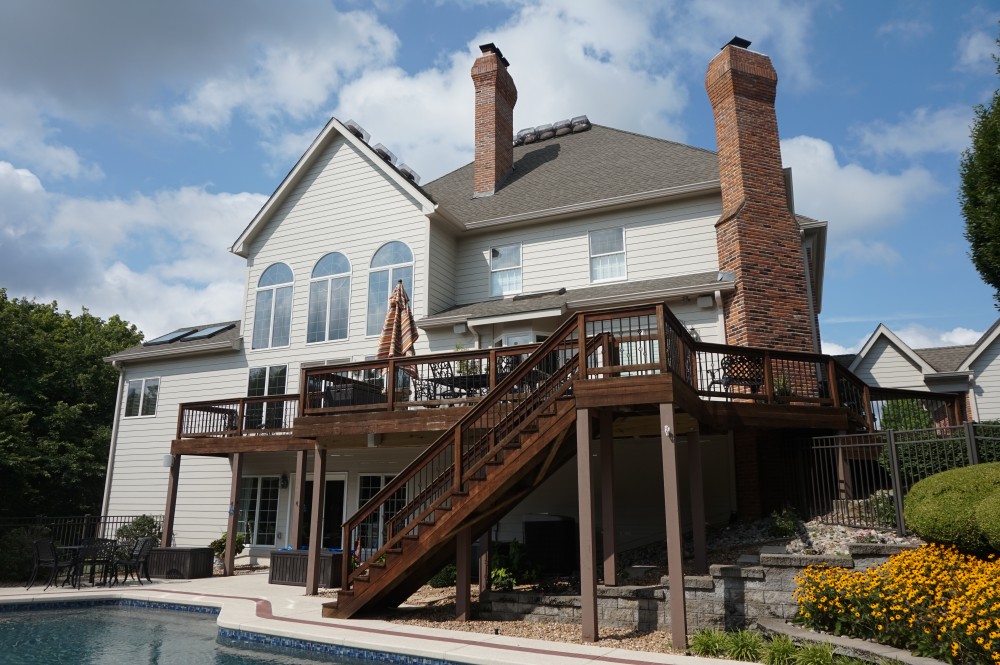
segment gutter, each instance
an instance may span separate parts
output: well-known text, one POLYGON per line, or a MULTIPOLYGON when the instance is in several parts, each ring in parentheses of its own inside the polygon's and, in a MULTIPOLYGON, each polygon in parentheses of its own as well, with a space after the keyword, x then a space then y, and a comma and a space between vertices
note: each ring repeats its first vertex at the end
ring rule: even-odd
POLYGON ((118 367, 120 373, 119 378, 113 425, 111 436, 106 473, 106 480, 102 502, 101 515, 102 518, 108 516, 108 511, 113 474, 119 428, 124 387, 124 378, 125 370, 124 366, 120 365, 115 361, 112 361, 112 365, 118 367))
POLYGON ((104 358, 113 364, 156 358, 189 355, 195 355, 201 353, 208 353, 216 351, 233 350, 239 350, 242 345, 242 336, 231 340, 226 340, 203 344, 191 347, 167 348, 155 348, 139 351, 125 355, 117 355, 104 358))

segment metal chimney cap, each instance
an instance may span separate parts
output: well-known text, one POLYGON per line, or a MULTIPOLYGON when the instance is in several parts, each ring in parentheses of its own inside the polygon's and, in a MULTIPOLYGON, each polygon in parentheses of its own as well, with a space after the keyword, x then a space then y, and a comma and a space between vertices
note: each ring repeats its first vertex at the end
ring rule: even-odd
POLYGON ((751 45, 751 41, 745 39, 738 36, 734 36, 723 48, 731 45, 739 48, 746 49, 751 45))
POLYGON ((480 49, 483 54, 490 53, 495 53, 505 67, 509 67, 509 63, 507 59, 503 56, 499 48, 495 46, 495 44, 491 42, 486 44, 480 45, 480 49))

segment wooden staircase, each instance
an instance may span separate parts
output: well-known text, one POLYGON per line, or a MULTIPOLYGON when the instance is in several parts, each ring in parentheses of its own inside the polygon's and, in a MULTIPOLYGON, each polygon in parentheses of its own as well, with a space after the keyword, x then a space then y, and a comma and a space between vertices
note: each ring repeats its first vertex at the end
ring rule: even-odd
POLYGON ((575 379, 595 360, 594 354, 604 340, 600 334, 580 342, 575 318, 569 320, 482 400, 344 524, 344 544, 360 542, 361 562, 345 555, 344 586, 335 601, 324 605, 323 616, 343 618, 400 604, 455 555, 457 535, 467 528, 476 538, 575 454, 575 445, 563 445, 575 432, 576 409, 571 390, 575 379), (373 547, 375 539, 383 543, 379 548, 373 547))

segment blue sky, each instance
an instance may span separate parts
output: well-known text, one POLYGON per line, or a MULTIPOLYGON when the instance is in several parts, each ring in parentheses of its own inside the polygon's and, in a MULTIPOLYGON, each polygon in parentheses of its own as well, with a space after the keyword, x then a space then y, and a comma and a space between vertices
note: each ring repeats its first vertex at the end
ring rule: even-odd
POLYGON ((0 3, 0 280, 11 297, 31 297, 107 317, 117 312, 152 337, 184 325, 239 317, 245 264, 226 250, 331 115, 357 121, 428 181, 472 159, 472 91, 469 70, 481 43, 494 42, 504 51, 519 91, 514 124, 519 129, 585 113, 598 123, 715 150, 712 113, 703 88, 707 62, 737 33, 772 58, 779 75, 777 110, 785 165, 793 168, 797 212, 828 221, 830 232, 821 326, 825 351, 853 350, 883 321, 915 347, 970 343, 997 319, 991 293, 970 264, 957 199, 957 169, 975 104, 987 100, 999 82, 993 60, 1000 10, 993 2, 781 2, 480 1, 371 3, 319 0, 143 3, 129 0, 13 2, 0 3))

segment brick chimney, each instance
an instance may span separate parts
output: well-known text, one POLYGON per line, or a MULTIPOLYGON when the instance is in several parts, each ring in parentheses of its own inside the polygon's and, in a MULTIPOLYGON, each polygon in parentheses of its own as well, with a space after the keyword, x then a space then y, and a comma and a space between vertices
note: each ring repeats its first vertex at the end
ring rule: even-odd
POLYGON ((509 64, 495 44, 490 43, 480 46, 482 54, 474 63, 471 73, 475 88, 475 151, 473 193, 475 197, 490 196, 498 189, 513 170, 513 109, 517 100, 517 91, 512 78, 507 70, 509 64))
POLYGON ((767 56, 747 50, 750 42, 736 37, 708 65, 706 87, 715 117, 723 210, 716 227, 720 270, 734 273, 736 289, 724 301, 727 343, 799 351, 816 351, 800 231, 789 205, 782 168, 778 130, 774 104, 777 82, 775 69, 767 56))

